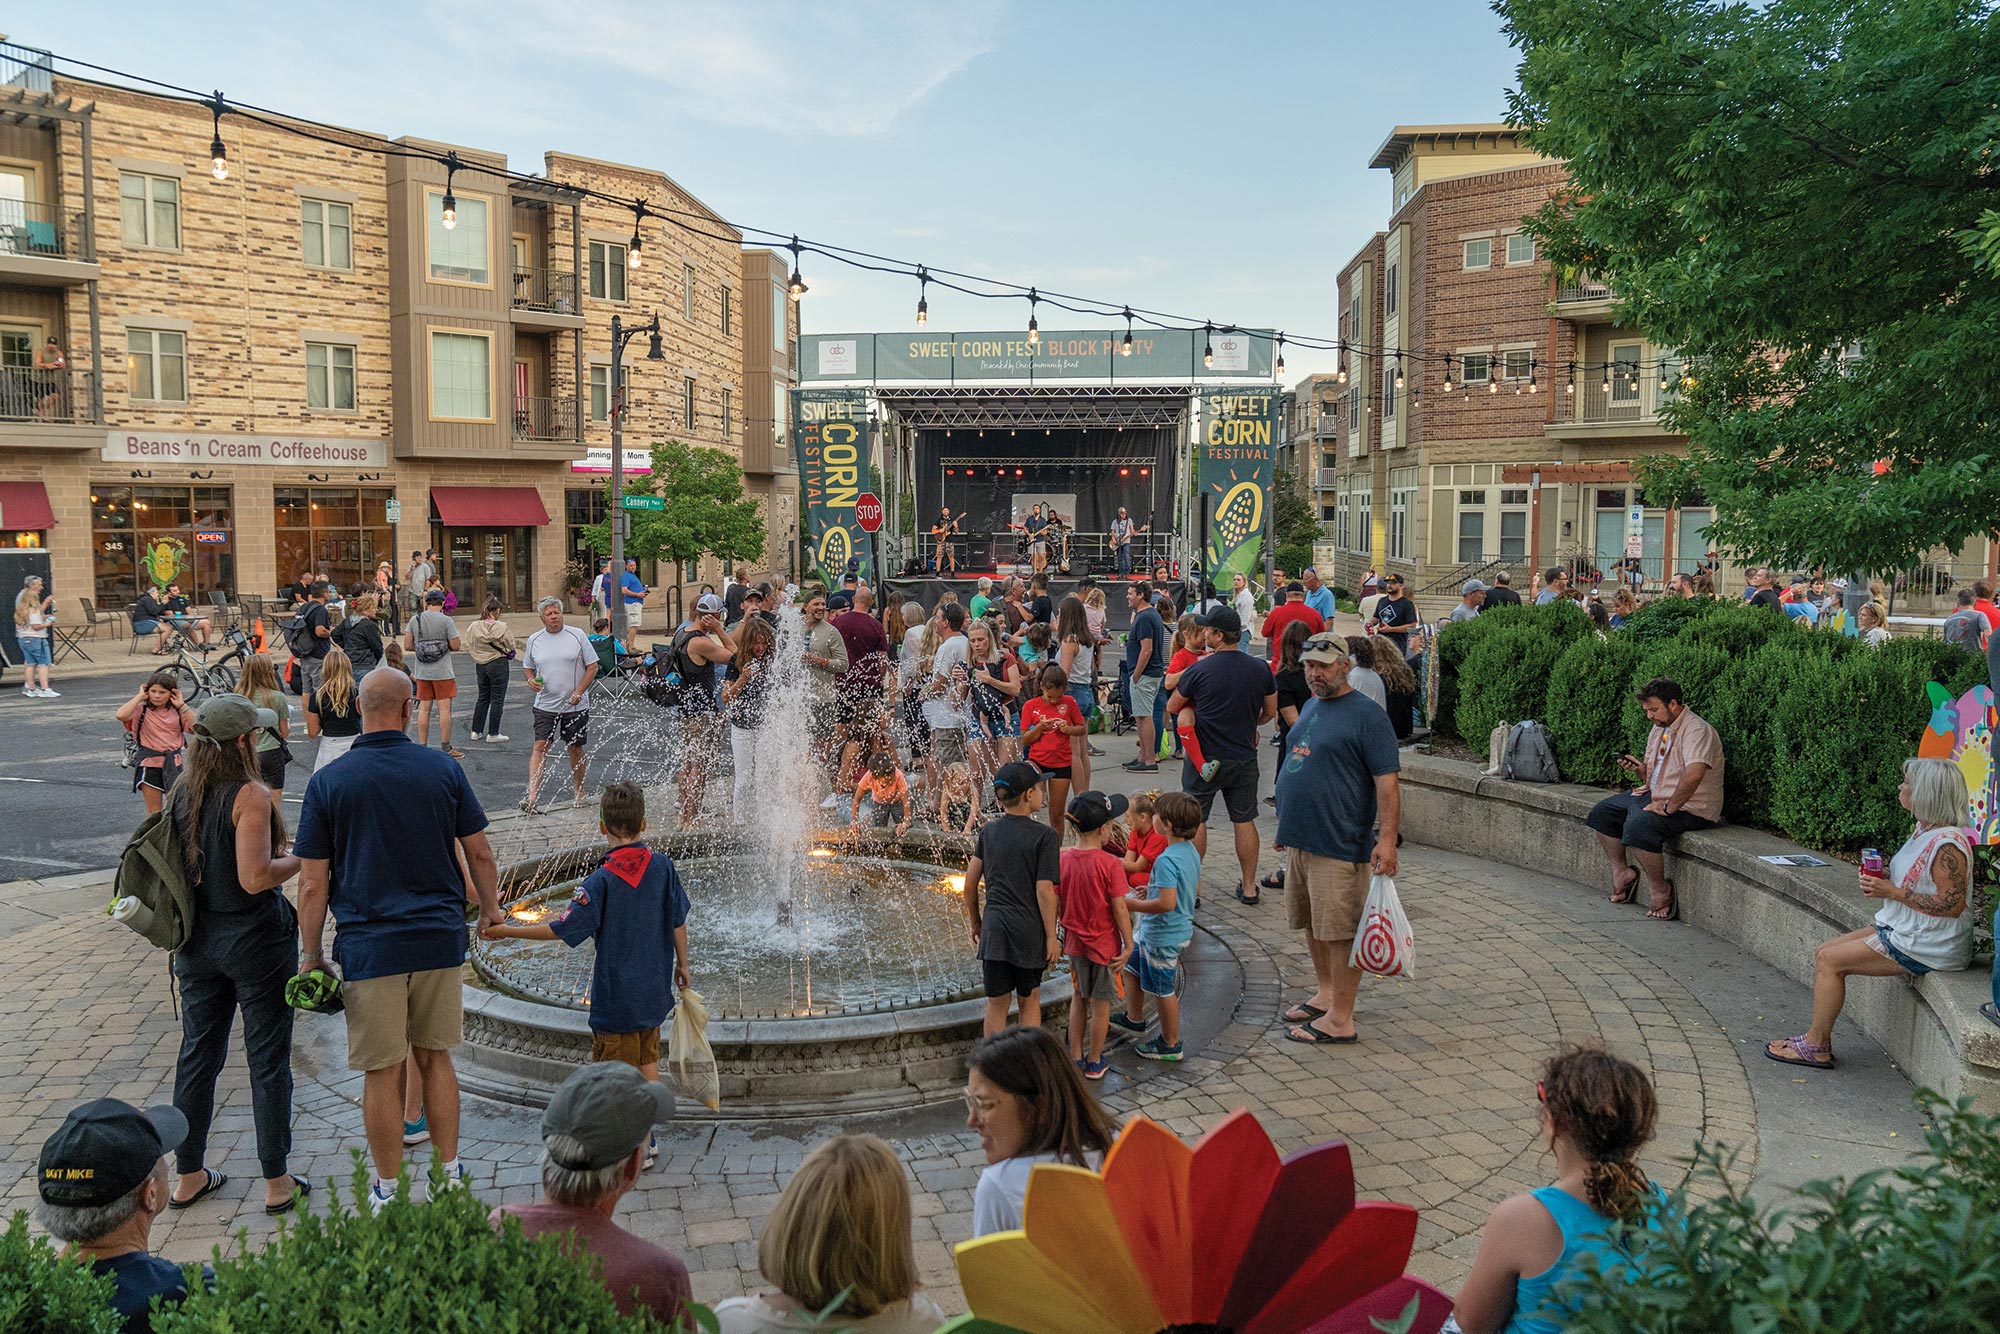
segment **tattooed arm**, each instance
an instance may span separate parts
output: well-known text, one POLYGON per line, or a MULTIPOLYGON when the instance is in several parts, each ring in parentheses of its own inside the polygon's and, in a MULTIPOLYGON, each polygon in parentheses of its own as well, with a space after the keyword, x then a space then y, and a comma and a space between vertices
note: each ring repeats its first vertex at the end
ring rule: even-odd
POLYGON ((1955 918, 1961 915, 1967 905, 1970 875, 1968 862, 1962 850, 1954 844, 1947 844, 1936 853, 1932 861, 1931 878, 1936 890, 1928 893, 1909 891, 1900 895, 1904 903, 1922 913, 1934 917, 1955 918))

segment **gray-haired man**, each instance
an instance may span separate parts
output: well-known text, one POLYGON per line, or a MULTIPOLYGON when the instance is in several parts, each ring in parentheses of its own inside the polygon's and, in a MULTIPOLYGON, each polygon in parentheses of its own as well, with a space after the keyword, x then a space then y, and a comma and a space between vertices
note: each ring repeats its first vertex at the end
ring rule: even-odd
POLYGON ((588 689, 599 672, 600 662, 587 636, 580 630, 566 625, 559 598, 543 597, 536 608, 543 627, 528 638, 521 659, 527 683, 535 692, 532 709, 535 741, 531 752, 527 794, 520 807, 531 812, 536 808, 546 756, 558 734, 568 747, 575 804, 584 801, 589 705, 588 689))

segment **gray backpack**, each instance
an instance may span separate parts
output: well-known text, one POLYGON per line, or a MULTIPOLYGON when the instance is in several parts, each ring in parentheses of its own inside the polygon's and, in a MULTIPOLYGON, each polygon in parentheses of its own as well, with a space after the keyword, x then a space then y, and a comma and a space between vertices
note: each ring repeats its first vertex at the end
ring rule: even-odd
POLYGON ((1510 781, 1545 783, 1558 783, 1561 779, 1546 726, 1537 721, 1529 720, 1517 724, 1510 730, 1505 744, 1500 775, 1510 781))

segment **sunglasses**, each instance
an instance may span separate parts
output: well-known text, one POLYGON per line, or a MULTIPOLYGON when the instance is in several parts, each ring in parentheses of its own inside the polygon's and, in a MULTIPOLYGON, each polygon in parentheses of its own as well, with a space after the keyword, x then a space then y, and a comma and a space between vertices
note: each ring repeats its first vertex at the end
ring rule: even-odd
POLYGON ((1537 1081, 1534 1087, 1538 1102, 1546 1106, 1547 1100, 1547 1093, 1545 1085, 1542 1081, 1537 1081))

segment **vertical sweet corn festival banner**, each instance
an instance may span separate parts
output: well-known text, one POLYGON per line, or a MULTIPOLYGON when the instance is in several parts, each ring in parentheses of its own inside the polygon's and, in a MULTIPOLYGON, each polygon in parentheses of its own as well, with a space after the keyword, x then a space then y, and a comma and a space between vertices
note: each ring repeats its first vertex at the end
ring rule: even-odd
POLYGON ((857 389, 794 390, 793 439, 803 494, 802 512, 810 564, 834 588, 852 558, 858 558, 858 573, 864 582, 874 581, 869 544, 856 517, 856 501, 867 490, 869 453, 866 391, 857 389))
POLYGON ((1261 553, 1267 508, 1273 485, 1280 391, 1274 387, 1206 391, 1202 397, 1199 484, 1208 504, 1208 530, 1204 561, 1208 577, 1224 590, 1232 574, 1252 575, 1261 553))

